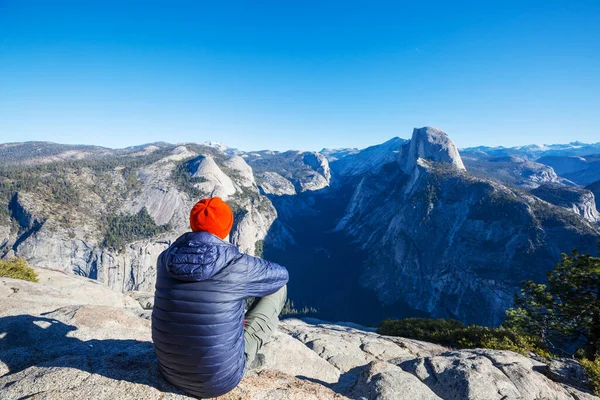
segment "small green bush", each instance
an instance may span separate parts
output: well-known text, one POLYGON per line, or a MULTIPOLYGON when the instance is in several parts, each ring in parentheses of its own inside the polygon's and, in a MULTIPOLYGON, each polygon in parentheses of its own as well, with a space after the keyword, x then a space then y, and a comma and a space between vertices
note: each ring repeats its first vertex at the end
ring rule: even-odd
POLYGON ((585 358, 580 360, 578 360, 588 375, 594 387, 594 394, 600 397, 600 359, 597 358, 593 361, 585 358))
POLYGON ((510 350, 525 355, 532 351, 544 357, 551 356, 540 341, 530 337, 505 328, 492 328, 475 325, 465 326, 462 322, 450 319, 408 318, 401 320, 385 320, 380 325, 377 332, 384 335, 393 336, 399 336, 436 343, 442 345, 455 348, 484 348, 498 350, 510 350))
POLYGON ((407 318, 400 320, 386 319, 378 326, 378 333, 383 335, 404 337, 427 341, 436 341, 454 331, 466 327, 463 323, 459 321, 451 319, 412 318, 411 318, 407 318))
POLYGON ((20 258, 13 258, 6 260, 0 260, 0 277, 5 277, 24 280, 34 282, 38 282, 38 276, 36 272, 30 267, 24 259, 20 258))

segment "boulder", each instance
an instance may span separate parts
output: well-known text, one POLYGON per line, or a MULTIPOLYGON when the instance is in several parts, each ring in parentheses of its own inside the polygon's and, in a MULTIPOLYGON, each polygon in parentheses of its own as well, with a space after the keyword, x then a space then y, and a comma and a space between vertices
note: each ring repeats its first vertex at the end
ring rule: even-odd
POLYGON ((416 376, 440 397, 446 400, 460 399, 483 400, 525 400, 550 399, 554 400, 573 399, 573 392, 569 392, 560 384, 549 379, 535 370, 544 364, 512 352, 476 349, 450 352, 431 357, 424 357, 398 362, 398 366, 416 376))
POLYGON ((349 393, 351 398, 390 400, 394 400, 403 398, 408 399, 431 400, 442 400, 415 376, 390 363, 373 361, 363 368, 359 379, 349 393))
POLYGON ((583 388, 589 390, 593 389, 593 385, 582 366, 576 360, 564 358, 560 358, 556 359, 552 359, 548 365, 543 368, 540 368, 540 372, 544 373, 551 379, 557 382, 583 388))

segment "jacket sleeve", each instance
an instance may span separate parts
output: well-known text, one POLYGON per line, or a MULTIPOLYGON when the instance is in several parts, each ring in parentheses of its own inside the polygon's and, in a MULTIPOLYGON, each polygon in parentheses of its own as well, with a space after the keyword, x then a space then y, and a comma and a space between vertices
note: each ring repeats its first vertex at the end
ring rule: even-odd
POLYGON ((287 284, 289 277, 288 272, 286 268, 275 263, 256 257, 244 255, 245 261, 248 266, 247 272, 246 293, 246 297, 263 297, 274 293, 282 287, 287 284))

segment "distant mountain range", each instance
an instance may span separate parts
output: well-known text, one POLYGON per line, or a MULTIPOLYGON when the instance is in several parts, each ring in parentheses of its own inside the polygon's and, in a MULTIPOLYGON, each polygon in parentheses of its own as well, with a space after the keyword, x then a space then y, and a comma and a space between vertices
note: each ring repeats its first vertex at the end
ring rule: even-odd
POLYGON ((600 153, 600 142, 590 144, 576 141, 567 144, 531 145, 508 147, 499 146, 495 147, 480 146, 461 149, 460 152, 471 153, 475 152, 484 153, 489 156, 515 156, 523 158, 538 158, 546 156, 573 156, 586 155, 600 153))
POLYGON ((600 144, 571 143, 567 145, 529 146, 509 148, 478 147, 458 150, 443 130, 429 127, 414 130, 410 140, 396 138, 365 149, 324 149, 319 152, 285 151, 243 151, 214 142, 174 144, 161 142, 119 149, 38 142, 0 144, 0 257, 22 256, 34 265, 91 277, 118 291, 154 289, 156 256, 188 228, 188 213, 195 201, 204 196, 220 196, 230 203, 237 218, 230 238, 242 251, 261 255, 287 266, 291 273, 290 294, 297 307, 308 306, 318 308, 321 318, 375 323, 386 317, 420 316, 449 317, 480 324, 499 325, 523 279, 543 281, 562 253, 574 249, 595 253, 600 234, 597 198, 600 193, 600 144))

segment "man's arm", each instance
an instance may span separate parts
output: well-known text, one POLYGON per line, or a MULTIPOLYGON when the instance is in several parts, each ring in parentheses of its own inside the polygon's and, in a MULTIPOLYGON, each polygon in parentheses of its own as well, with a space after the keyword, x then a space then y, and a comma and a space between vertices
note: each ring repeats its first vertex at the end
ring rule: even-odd
POLYGON ((244 255, 245 261, 248 266, 247 274, 246 297, 263 297, 268 295, 274 293, 282 287, 287 284, 289 277, 288 272, 286 268, 275 263, 256 257, 244 255))

